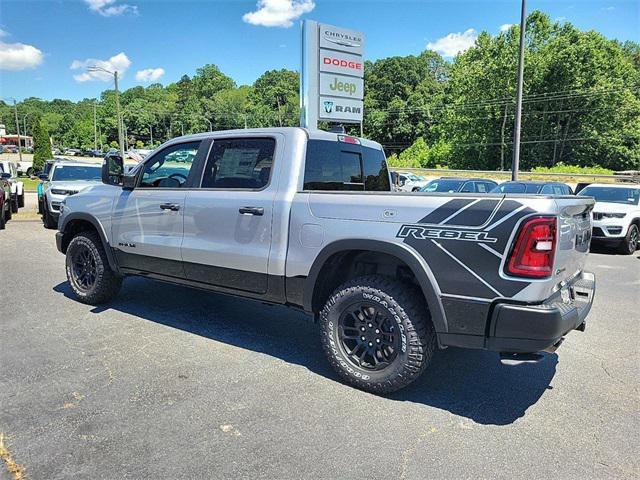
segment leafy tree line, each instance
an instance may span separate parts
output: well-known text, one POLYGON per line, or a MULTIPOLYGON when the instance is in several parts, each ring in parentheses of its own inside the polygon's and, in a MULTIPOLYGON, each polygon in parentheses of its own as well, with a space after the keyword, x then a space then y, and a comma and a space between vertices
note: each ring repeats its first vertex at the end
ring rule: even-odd
MULTIPOLYGON (((420 55, 398 56, 365 63, 364 135, 383 144, 394 166, 409 166, 487 169, 510 169, 512 154, 519 27, 514 25, 510 30, 494 36, 482 31, 473 47, 449 62, 433 51, 424 51, 420 55)), ((527 169, 560 165, 599 166, 616 170, 640 168, 640 44, 607 39, 595 31, 581 31, 569 23, 554 22, 544 13, 534 10, 527 19, 524 95, 522 121, 521 168, 527 169)), ((151 146, 183 133, 234 128, 298 125, 298 73, 284 69, 267 71, 251 85, 238 85, 214 65, 205 65, 191 77, 184 75, 177 83, 134 87, 120 94, 127 141, 132 146, 151 146)), ((98 146, 115 146, 117 139, 114 90, 105 90, 99 98, 75 102, 57 99, 50 102, 31 97, 17 104, 21 121, 26 120, 28 134, 40 119, 56 144, 71 147, 92 148, 94 143, 94 104, 99 135, 98 146)), ((11 106, 0 102, 0 119, 11 131, 15 128, 11 106)))

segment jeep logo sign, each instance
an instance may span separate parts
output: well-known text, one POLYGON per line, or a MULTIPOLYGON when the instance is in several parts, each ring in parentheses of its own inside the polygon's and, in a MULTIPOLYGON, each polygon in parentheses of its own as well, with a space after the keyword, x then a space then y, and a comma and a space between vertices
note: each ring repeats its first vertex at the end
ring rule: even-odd
POLYGON ((363 91, 364 83, 363 79, 335 74, 321 73, 320 76, 320 95, 324 95, 350 98, 357 99, 363 99, 363 91))
POLYGON ((361 123, 363 118, 364 74, 364 35, 359 32, 306 20, 303 22, 302 41, 302 52, 303 51, 300 88, 301 111, 301 126, 316 129, 320 120, 341 123, 361 123))

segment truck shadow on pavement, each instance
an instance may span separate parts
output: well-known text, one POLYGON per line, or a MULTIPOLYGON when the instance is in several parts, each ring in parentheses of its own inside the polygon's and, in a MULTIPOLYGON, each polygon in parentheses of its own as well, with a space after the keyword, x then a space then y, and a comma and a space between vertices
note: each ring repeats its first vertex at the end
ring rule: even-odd
MULTIPOLYGON (((321 349, 318 327, 304 313, 280 306, 268 306, 262 303, 168 284, 142 278, 127 278, 117 298, 108 304, 90 309, 95 314, 114 310, 241 348, 261 353, 303 366, 316 374, 338 381, 339 377, 329 366, 321 349)), ((548 355, 542 362, 514 367, 501 366, 495 353, 476 350, 450 348, 436 352, 431 365, 417 381, 403 390, 386 396, 389 400, 418 403, 444 410, 482 424, 507 425, 524 416, 527 409, 537 401, 550 386, 558 362, 556 354, 548 355)), ((55 291, 76 302, 67 281, 54 287, 55 291)))

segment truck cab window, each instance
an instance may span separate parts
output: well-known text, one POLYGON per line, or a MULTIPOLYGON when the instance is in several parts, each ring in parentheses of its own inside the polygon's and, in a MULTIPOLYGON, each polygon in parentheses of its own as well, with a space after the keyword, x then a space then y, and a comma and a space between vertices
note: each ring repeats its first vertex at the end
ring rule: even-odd
POLYGON ((269 183, 275 150, 275 140, 271 138, 239 138, 224 140, 215 140, 205 167, 201 188, 246 189, 262 189, 269 183))
POLYGON ((180 188, 185 186, 187 179, 201 142, 192 142, 179 144, 168 147, 154 156, 150 161, 145 164, 140 186, 144 188, 180 188))

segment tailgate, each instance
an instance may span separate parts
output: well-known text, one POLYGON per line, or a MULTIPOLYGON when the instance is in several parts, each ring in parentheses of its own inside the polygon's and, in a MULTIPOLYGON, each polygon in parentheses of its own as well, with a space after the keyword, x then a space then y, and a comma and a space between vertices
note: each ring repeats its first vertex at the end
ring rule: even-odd
POLYGON ((558 246, 555 259, 555 279, 564 280, 572 277, 584 268, 589 250, 592 230, 591 219, 591 214, 595 201, 587 197, 562 197, 555 200, 558 207, 558 246))

